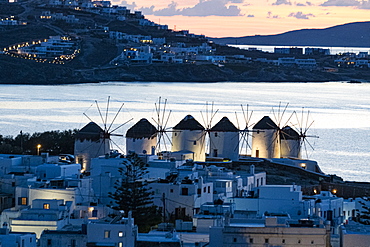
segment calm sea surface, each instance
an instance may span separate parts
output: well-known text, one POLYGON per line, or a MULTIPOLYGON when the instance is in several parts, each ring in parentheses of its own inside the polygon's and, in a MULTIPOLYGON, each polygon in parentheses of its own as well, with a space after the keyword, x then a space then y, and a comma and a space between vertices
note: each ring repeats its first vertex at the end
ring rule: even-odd
POLYGON ((256 48, 261 51, 273 53, 275 47, 283 48, 296 47, 305 49, 306 48, 320 48, 329 49, 331 55, 335 55, 337 54, 350 52, 351 53, 367 52, 369 53, 370 52, 370 48, 368 47, 333 47, 313 46, 278 46, 280 45, 274 46, 270 46, 264 45, 266 46, 260 45, 234 45, 230 44, 230 46, 237 47, 241 49, 245 49, 256 48))
MULTIPOLYGON (((212 121, 212 125, 218 122, 223 116, 227 116, 236 126, 244 127, 245 123, 240 104, 244 105, 244 111, 249 104, 249 113, 253 110, 250 123, 257 123, 265 114, 283 125, 287 123, 296 127, 311 125, 306 135, 316 135, 320 138, 307 138, 314 149, 308 148, 307 153, 309 158, 317 161, 324 172, 330 174, 336 174, 347 180, 370 181, 370 84, 351 84, 339 82, 322 83, 162 83, 113 83, 46 86, 12 85, 0 85, 0 134, 16 136, 21 131, 30 133, 51 130, 60 130, 81 128, 90 121, 84 114, 94 121, 101 124, 107 118, 108 127, 113 120, 122 103, 124 103, 123 110, 115 120, 111 129, 133 118, 134 119, 114 133, 123 134, 136 122, 145 117, 154 124, 153 118, 157 119, 154 102, 158 102, 158 98, 167 99, 167 111, 172 110, 166 127, 172 127, 188 114, 192 115, 201 123, 207 126, 211 105, 206 106, 206 102, 214 102, 214 111, 218 110, 212 121), (106 114, 108 96, 111 97, 108 114, 106 114), (103 117, 99 116, 95 100, 97 101, 103 117), (289 104, 284 114, 282 109, 289 104), (291 117, 293 111, 298 113, 291 117)), ((116 138, 115 142, 124 150, 124 139, 116 138)))

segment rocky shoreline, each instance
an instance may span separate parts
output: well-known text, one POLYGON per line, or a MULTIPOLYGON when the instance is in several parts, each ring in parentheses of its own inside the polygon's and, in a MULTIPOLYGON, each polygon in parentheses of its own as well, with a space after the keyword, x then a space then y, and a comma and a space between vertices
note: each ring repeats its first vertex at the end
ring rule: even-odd
POLYGON ((302 70, 304 69, 248 64, 239 65, 231 64, 226 64, 222 68, 212 64, 195 65, 193 64, 167 64, 135 65, 114 67, 76 68, 72 66, 43 64, 3 56, 0 60, 0 72, 3 76, 0 80, 0 84, 40 84, 44 85, 80 83, 94 83, 111 81, 138 82, 316 82, 339 81, 348 81, 354 78, 366 80, 370 76, 370 72, 360 74, 356 69, 350 70, 346 73, 329 73, 318 70, 302 70))

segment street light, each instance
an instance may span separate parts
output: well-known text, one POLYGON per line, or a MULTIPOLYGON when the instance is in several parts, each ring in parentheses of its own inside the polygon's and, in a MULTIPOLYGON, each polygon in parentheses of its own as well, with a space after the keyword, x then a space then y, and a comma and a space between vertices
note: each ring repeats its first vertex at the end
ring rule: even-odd
POLYGON ((41 154, 40 153, 41 144, 38 144, 37 147, 37 155, 41 154))

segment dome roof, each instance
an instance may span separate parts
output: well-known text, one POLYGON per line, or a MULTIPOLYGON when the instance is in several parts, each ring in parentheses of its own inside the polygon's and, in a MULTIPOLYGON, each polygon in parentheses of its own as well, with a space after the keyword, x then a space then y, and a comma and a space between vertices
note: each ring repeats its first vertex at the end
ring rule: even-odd
POLYGON ((227 117, 223 117, 218 123, 211 128, 211 131, 232 132, 237 132, 239 131, 235 126, 227 117))
POLYGON ((150 138, 154 136, 157 132, 157 130, 155 126, 150 123, 147 119, 143 118, 142 119, 130 128, 126 133, 126 137, 129 138, 137 138, 135 139, 144 138, 150 138))
POLYGON ((184 119, 179 122, 173 129, 180 130, 205 130, 205 128, 196 120, 195 120, 193 116, 189 115, 187 115, 184 119))
POLYGON ((289 126, 285 126, 282 130, 280 136, 281 140, 298 140, 300 139, 300 135, 292 128, 289 126))
POLYGON ((255 129, 278 129, 278 126, 272 121, 270 117, 266 116, 265 116, 252 128, 255 129))
POLYGON ((101 134, 105 131, 103 129, 94 122, 90 122, 77 132, 75 139, 82 140, 80 141, 86 140, 90 140, 97 141, 101 138, 101 134))

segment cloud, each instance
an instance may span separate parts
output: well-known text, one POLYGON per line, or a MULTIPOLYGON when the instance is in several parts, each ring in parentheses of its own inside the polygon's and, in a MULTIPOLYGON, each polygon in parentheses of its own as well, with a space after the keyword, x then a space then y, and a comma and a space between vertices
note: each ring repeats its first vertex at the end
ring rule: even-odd
POLYGON ((247 17, 252 18, 256 16, 252 14, 248 14, 250 15, 247 15, 247 17))
POLYGON ((356 0, 327 0, 327 1, 321 4, 321 6, 359 6, 360 4, 361 3, 356 0))
POLYGON ((157 10, 152 12, 152 14, 159 16, 168 16, 179 15, 179 10, 177 8, 177 3, 173 1, 168 5, 168 7, 163 9, 157 10))
POLYGON ((288 17, 295 17, 297 19, 309 19, 309 17, 315 17, 314 15, 310 13, 311 14, 303 14, 300 10, 299 12, 293 13, 293 12, 288 15, 288 17))
POLYGON ((291 2, 288 0, 276 0, 276 2, 274 3, 271 4, 273 5, 291 5, 291 2))
POLYGON ((312 6, 313 4, 312 3, 307 1, 306 4, 308 6, 312 6))
POLYGON ((304 4, 300 3, 296 3, 296 6, 307 6, 304 4))
POLYGON ((211 15, 218 16, 242 16, 241 11, 239 7, 232 5, 227 6, 227 4, 232 3, 242 3, 244 0, 199 0, 199 3, 191 7, 181 9, 177 8, 177 3, 172 1, 167 8, 162 9, 154 11, 151 13, 157 16, 171 16, 175 15, 192 16, 213 16, 211 15))
POLYGON ((128 8, 126 9, 131 9, 132 10, 136 8, 137 6, 135 2, 133 2, 130 4, 126 1, 122 1, 120 5, 122 6, 126 6, 128 8))
POLYGON ((359 7, 357 8, 364 9, 370 9, 370 1, 362 1, 359 7))
POLYGON ((370 9, 370 1, 368 0, 364 0, 360 1, 356 0, 328 0, 322 4, 320 5, 323 6, 331 6, 350 7, 356 7, 359 9, 370 9))
POLYGON ((153 5, 150 7, 142 7, 138 10, 142 11, 143 14, 147 15, 151 15, 155 12, 154 11, 155 6, 153 5))
POLYGON ((273 15, 271 11, 270 10, 267 14, 267 18, 277 19, 281 18, 277 15, 273 15))

